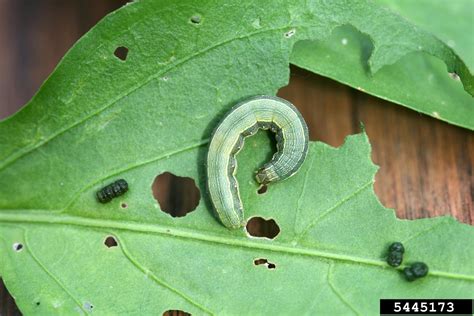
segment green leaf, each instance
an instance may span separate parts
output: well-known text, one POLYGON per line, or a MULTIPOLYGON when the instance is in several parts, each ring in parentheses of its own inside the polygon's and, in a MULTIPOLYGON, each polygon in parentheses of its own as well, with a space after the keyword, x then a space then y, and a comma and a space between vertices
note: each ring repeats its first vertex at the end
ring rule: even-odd
MULTIPOLYGON (((252 238, 243 230, 229 231, 213 217, 206 195, 204 169, 208 138, 219 119, 238 100, 256 94, 273 94, 287 82, 289 54, 295 41, 321 38, 340 25, 351 24, 374 37, 381 48, 371 57, 375 70, 417 48, 417 42, 403 40, 404 46, 394 51, 381 49, 389 43, 396 43, 400 37, 381 35, 375 22, 383 21, 388 33, 411 34, 413 27, 392 14, 366 2, 285 2, 271 1, 243 6, 241 1, 223 5, 208 1, 184 1, 178 2, 139 1, 111 14, 80 40, 68 54, 31 102, 15 116, 0 123, 0 274, 24 314, 158 314, 170 309, 180 309, 196 314, 355 313, 378 314, 378 298, 383 297, 467 297, 474 290, 473 251, 464 246, 474 241, 473 229, 449 218, 409 221, 396 220, 393 212, 382 207, 373 193, 372 184, 376 168, 369 159, 370 147, 365 133, 350 137, 339 150, 320 143, 312 143, 307 161, 293 178, 270 187, 267 193, 259 196, 252 172, 268 157, 271 148, 269 138, 263 133, 251 138, 238 158, 238 175, 246 216, 274 217, 282 230, 275 240, 252 238), (201 191, 201 200, 196 210, 181 218, 173 218, 161 211, 151 192, 154 177, 166 171, 193 178, 201 191), (405 242, 407 263, 420 260, 430 265, 430 275, 410 284, 384 262, 387 244, 395 240, 405 242), (104 206, 95 200, 95 191, 117 178, 127 179, 130 192, 104 206), (113 53, 119 45, 130 49, 125 61, 116 58, 113 53), (254 264, 255 259, 265 259, 274 264, 275 270, 254 264), (112 235, 119 244, 108 248, 103 240, 112 235)), ((463 67, 462 62, 430 35, 419 31, 427 50, 440 54, 451 67, 463 67)))
MULTIPOLYGON (((304 41, 296 44, 290 60, 293 64, 351 86, 365 92, 402 105, 444 121, 463 127, 474 130, 474 100, 463 88, 461 83, 454 76, 449 76, 445 65, 438 59, 425 52, 415 52, 406 55, 391 65, 385 66, 374 74, 370 72, 369 67, 372 52, 377 51, 377 44, 364 32, 360 32, 351 26, 347 25, 336 29, 328 38, 321 41, 304 41)), ((474 40, 471 33, 465 30, 472 29, 473 9, 473 1, 404 1, 378 0, 411 20, 424 29, 431 32, 453 48, 466 62, 470 69, 474 69, 474 40)), ((396 42, 391 48, 401 44, 396 42)))
POLYGON ((472 23, 474 16, 474 2, 470 0, 458 0, 454 1, 444 0, 433 1, 429 0, 420 0, 416 1, 406 0, 376 0, 378 3, 383 4, 399 14, 434 34, 440 39, 454 49, 459 56, 465 61, 469 69, 474 69, 474 39, 471 33, 465 31, 472 28, 472 23))
POLYGON ((257 185, 252 181, 254 168, 266 160, 270 145, 265 133, 248 140, 239 158, 239 181, 247 215, 276 219, 281 231, 274 241, 248 237, 243 230, 230 231, 217 223, 204 203, 184 218, 173 218, 157 209, 149 194, 153 173, 167 171, 197 179, 199 175, 195 165, 203 147, 170 156, 159 164, 131 170, 121 175, 130 181, 131 191, 120 200, 103 207, 95 204, 91 191, 76 203, 77 215, 70 211, 59 214, 43 211, 0 212, 2 232, 2 275, 24 313, 53 314, 70 314, 77 311, 93 311, 99 314, 159 314, 168 309, 179 309, 196 314, 350 314, 378 314, 378 298, 402 297, 407 298, 452 298, 469 297, 474 288, 473 248, 464 246, 474 243, 474 230, 448 217, 410 221, 396 219, 393 212, 382 207, 374 194, 372 187, 376 167, 369 161, 370 147, 365 134, 351 136, 341 148, 335 149, 322 143, 312 143, 307 161, 297 175, 288 180, 270 187, 264 195, 257 194, 257 185), (402 241, 406 247, 405 262, 424 261, 430 266, 430 276, 412 283, 404 280, 400 272, 388 266, 384 261, 388 244, 394 241, 402 241), (112 234, 118 241, 118 247, 107 248, 102 241, 112 234), (276 266, 274 270, 253 262, 263 258, 276 266), (17 253, 12 248, 13 243, 21 243, 25 247, 17 253), (122 200, 130 207, 125 211, 118 206, 122 200), (94 208, 95 216, 87 213, 88 206, 94 208))

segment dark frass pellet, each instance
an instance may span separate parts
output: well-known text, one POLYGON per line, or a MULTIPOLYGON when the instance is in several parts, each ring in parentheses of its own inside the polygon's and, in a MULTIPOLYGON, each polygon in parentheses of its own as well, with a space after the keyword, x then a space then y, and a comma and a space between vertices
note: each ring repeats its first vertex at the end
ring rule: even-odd
POLYGON ((393 242, 389 247, 389 252, 387 258, 387 262, 390 266, 395 267, 396 267, 400 266, 403 260, 403 254, 405 250, 403 245, 399 242, 393 242))
POLYGON ((405 250, 403 244, 400 242, 393 242, 389 247, 389 252, 395 252, 393 251, 400 252, 403 254, 405 250))
POLYGON ((408 281, 414 281, 416 278, 412 271, 410 267, 406 267, 405 269, 404 267, 403 273, 405 277, 408 281))
POLYGON ((412 266, 406 267, 403 271, 405 278, 409 281, 413 281, 419 278, 425 277, 428 273, 429 269, 428 267, 425 263, 421 262, 416 262, 411 265, 412 266))
POLYGON ((421 262, 416 262, 411 265, 411 269, 414 275, 418 278, 423 277, 427 275, 429 270, 427 265, 425 263, 421 262))
POLYGON ((394 252, 390 252, 387 258, 387 262, 390 266, 395 267, 396 267, 400 266, 403 260, 403 255, 402 253, 397 251, 392 251, 394 252))
POLYGON ((124 179, 120 179, 104 187, 97 192, 97 198, 99 202, 104 203, 110 202, 112 199, 121 195, 128 191, 128 184, 124 179))

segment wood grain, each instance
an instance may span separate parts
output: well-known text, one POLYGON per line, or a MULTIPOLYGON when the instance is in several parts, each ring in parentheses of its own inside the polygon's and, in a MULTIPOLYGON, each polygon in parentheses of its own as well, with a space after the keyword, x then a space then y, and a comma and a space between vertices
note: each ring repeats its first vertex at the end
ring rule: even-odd
MULTIPOLYGON (((376 177, 375 190, 384 205, 395 209, 400 218, 417 218, 451 214, 464 223, 474 224, 474 177, 473 173, 474 159, 474 133, 433 119, 404 108, 370 96, 327 79, 296 68, 292 68, 290 84, 279 91, 279 96, 287 99, 297 106, 307 121, 311 139, 323 141, 334 146, 341 146, 346 135, 360 132, 360 122, 363 122, 373 147, 372 159, 381 167, 376 177)), ((0 1, 0 118, 12 114, 30 99, 65 53, 75 41, 107 13, 122 5, 127 1, 93 0, 71 1, 49 0, 38 1, 17 0, 13 1, 0 1)), ((0 315, 20 315, 13 301, 0 281, 0 315)))
MULTIPOLYGON (((14 1, 0 1, 0 119, 12 114, 29 101, 63 56, 72 45, 104 16, 122 5, 128 1, 90 0, 73 1, 51 0, 36 1, 32 0, 16 0, 14 1)), ((20 315, 12 297, 8 294, 0 278, 0 316, 20 315)))
POLYGON ((396 209, 398 217, 411 219, 425 217, 430 217, 450 214, 465 223, 474 224, 474 178, 473 174, 474 158, 474 133, 434 119, 386 101, 381 100, 317 75, 292 66, 290 84, 279 91, 280 96, 287 99, 300 109, 308 124, 310 133, 310 139, 322 141, 334 146, 341 146, 346 135, 360 132, 360 123, 363 123, 373 148, 372 159, 380 168, 376 176, 375 191, 384 205, 396 209))
POLYGON ((50 0, 35 1, 25 0, 0 1, 0 118, 4 117, 13 113, 20 107, 28 102, 62 57, 74 43, 106 14, 121 6, 125 1, 90 0, 72 1, 50 0))

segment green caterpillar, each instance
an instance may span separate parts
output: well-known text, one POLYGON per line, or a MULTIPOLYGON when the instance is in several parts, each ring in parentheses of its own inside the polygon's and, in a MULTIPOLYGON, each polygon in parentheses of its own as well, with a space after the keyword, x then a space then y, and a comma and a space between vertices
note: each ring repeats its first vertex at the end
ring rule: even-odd
POLYGON ((209 194, 215 210, 222 223, 229 228, 238 228, 246 225, 237 181, 235 177, 237 166, 235 155, 241 150, 245 138, 255 134, 259 129, 270 130, 276 134, 277 150, 272 159, 257 171, 256 178, 257 182, 264 185, 289 178, 296 173, 302 164, 307 154, 309 141, 307 125, 298 110, 289 102, 281 98, 270 96, 256 96, 237 104, 226 115, 214 131, 210 144, 207 160, 207 174, 209 194))

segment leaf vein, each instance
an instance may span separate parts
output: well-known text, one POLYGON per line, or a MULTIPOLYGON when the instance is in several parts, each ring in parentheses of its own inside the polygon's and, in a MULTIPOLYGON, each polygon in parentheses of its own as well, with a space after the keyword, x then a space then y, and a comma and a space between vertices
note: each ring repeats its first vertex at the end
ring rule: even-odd
POLYGON ((332 262, 329 266, 327 276, 327 281, 331 289, 336 296, 350 309, 357 315, 362 315, 356 310, 354 306, 347 301, 339 290, 334 284, 332 278, 333 278, 334 270, 334 265, 332 262))
POLYGON ((406 243, 427 233, 434 230, 444 223, 444 221, 439 221, 439 222, 431 226, 430 227, 415 234, 410 236, 404 240, 403 239, 402 243, 406 243))
MULTIPOLYGON (((9 212, 0 212, 0 222, 11 222, 19 224, 27 224, 72 225, 89 228, 98 228, 102 229, 107 228, 135 232, 142 232, 156 234, 164 236, 220 244, 224 244, 234 247, 243 247, 251 249, 256 249, 296 255, 302 255, 316 257, 338 261, 361 264, 383 268, 387 268, 387 264, 384 260, 359 257, 352 255, 347 255, 310 248, 297 247, 274 242, 270 243, 263 241, 249 240, 240 238, 230 238, 217 235, 206 234, 193 230, 154 224, 147 224, 132 222, 126 222, 110 220, 103 220, 64 215, 59 216, 56 214, 38 214, 38 211, 29 212, 28 214, 18 214, 18 212, 9 212)), ((429 275, 440 277, 463 280, 467 281, 474 282, 474 276, 466 274, 436 270, 432 270, 429 275)))
POLYGON ((315 155, 313 155, 310 163, 304 177, 304 181, 302 189, 298 199, 297 202, 296 212, 293 226, 293 230, 296 236, 297 232, 296 229, 298 217, 301 210, 301 202, 306 192, 309 175, 312 169, 314 163, 315 157, 315 155))
POLYGON ((318 222, 331 213, 346 202, 357 195, 370 186, 373 182, 372 178, 371 180, 366 183, 344 198, 339 201, 335 204, 324 211, 318 216, 309 224, 307 226, 302 232, 298 237, 297 235, 296 241, 300 241, 308 232, 309 230, 315 226, 318 222))
POLYGON ((201 310, 207 313, 207 314, 214 315, 209 309, 198 303, 187 295, 183 293, 166 282, 157 277, 152 271, 142 265, 138 260, 134 258, 128 250, 123 241, 117 235, 122 252, 127 259, 133 266, 147 276, 150 276, 151 278, 156 284, 165 288, 186 300, 191 304, 197 307, 201 310))
POLYGON ((145 85, 151 81, 165 74, 192 59, 206 53, 235 40, 245 39, 257 35, 268 32, 286 29, 291 26, 285 26, 283 27, 278 27, 265 29, 238 36, 233 37, 204 48, 179 60, 167 67, 166 67, 160 72, 155 73, 147 78, 143 81, 133 86, 115 98, 110 102, 104 105, 103 107, 80 120, 53 134, 51 137, 43 139, 34 145, 25 147, 13 153, 4 160, 0 167, 0 171, 1 171, 11 164, 57 137, 83 123, 95 116, 96 116, 115 104, 119 101, 145 85))
POLYGON ((24 237, 25 247, 28 252, 36 263, 54 282, 58 284, 61 289, 69 296, 84 313, 89 314, 89 312, 83 308, 82 304, 81 303, 66 287, 57 276, 56 276, 50 271, 46 268, 46 267, 36 255, 33 250, 29 243, 26 229, 22 228, 24 231, 23 235, 24 237))
POLYGON ((127 166, 117 171, 113 171, 113 172, 95 181, 88 184, 72 196, 70 200, 66 205, 59 213, 66 211, 77 199, 83 193, 94 186, 103 181, 109 178, 117 175, 148 164, 159 161, 166 158, 197 148, 206 144, 209 142, 209 139, 205 139, 190 145, 182 149, 171 151, 165 154, 143 161, 133 164, 127 166))

